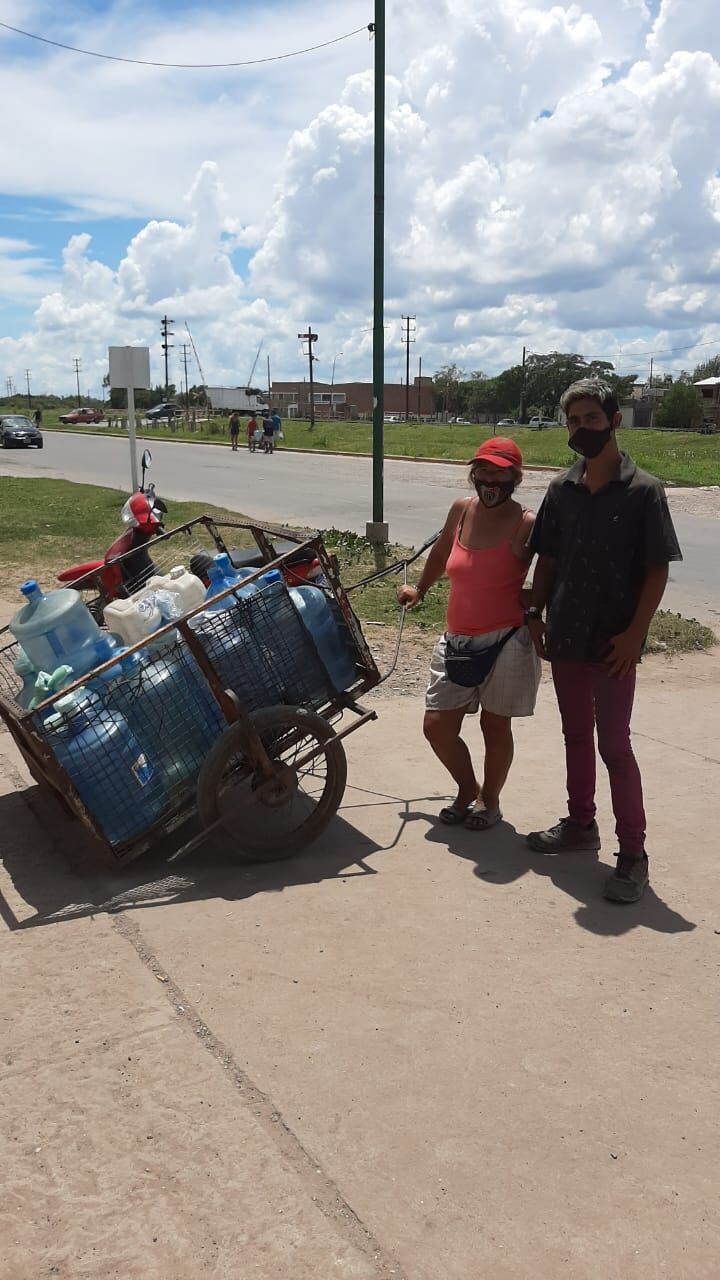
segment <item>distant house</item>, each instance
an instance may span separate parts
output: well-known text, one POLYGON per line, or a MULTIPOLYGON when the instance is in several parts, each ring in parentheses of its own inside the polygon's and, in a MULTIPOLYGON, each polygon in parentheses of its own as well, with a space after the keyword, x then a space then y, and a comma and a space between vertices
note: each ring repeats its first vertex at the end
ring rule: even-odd
MULTIPOLYGON (((331 384, 315 381, 312 386, 316 419, 361 419, 371 417, 373 408, 372 384, 364 382, 347 382, 331 384)), ((310 382, 304 381, 272 382, 271 403, 287 418, 308 418, 310 410, 310 382)), ((409 388, 409 415, 411 419, 433 417, 435 413, 434 383, 431 377, 416 378, 409 388)), ((406 388, 404 384, 384 384, 384 410, 386 415, 394 415, 404 420, 406 405, 406 388)))
POLYGON ((703 423, 713 426, 716 430, 720 430, 720 377, 710 377, 692 384, 700 390, 702 397, 703 423))

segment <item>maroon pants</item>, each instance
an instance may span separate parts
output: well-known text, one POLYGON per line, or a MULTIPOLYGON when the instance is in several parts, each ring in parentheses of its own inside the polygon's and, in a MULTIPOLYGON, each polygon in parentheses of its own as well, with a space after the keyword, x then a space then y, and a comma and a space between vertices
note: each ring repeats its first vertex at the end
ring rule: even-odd
POLYGON ((597 727, 598 749, 608 771, 618 839, 621 851, 640 854, 644 849, 646 825, 640 771, 631 746, 630 727, 636 680, 635 669, 623 678, 612 678, 603 666, 569 661, 552 661, 552 673, 561 716, 566 748, 567 780, 569 817, 578 823, 589 824, 595 817, 596 762, 594 732, 597 727))

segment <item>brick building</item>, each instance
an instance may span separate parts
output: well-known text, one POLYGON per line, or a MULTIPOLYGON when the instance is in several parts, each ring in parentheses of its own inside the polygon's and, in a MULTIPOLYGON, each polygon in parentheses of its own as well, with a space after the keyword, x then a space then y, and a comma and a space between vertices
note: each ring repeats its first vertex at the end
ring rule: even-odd
MULTIPOLYGON (((317 419, 362 419, 372 417, 372 384, 364 382, 328 383, 314 381, 314 393, 315 415, 317 419)), ((309 418, 310 394, 309 382, 304 381, 272 382, 271 405, 277 407, 281 415, 290 418, 309 418)), ((432 377, 416 378, 410 388, 409 411, 411 418, 432 418, 435 414, 435 395, 432 377)), ((386 416, 391 415, 405 419, 406 389, 404 384, 384 384, 384 411, 386 416)))
POLYGON ((716 429, 720 429, 720 377, 711 377, 692 384, 700 391, 702 397, 703 423, 716 429))

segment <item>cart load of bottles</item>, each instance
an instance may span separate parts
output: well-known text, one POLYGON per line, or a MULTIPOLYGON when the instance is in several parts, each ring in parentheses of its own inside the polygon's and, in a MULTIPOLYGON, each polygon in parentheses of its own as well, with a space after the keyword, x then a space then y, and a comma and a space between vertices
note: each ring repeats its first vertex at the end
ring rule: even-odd
POLYGON ((196 609, 188 623, 213 668, 221 687, 234 692, 243 711, 281 704, 320 709, 354 684, 357 676, 352 639, 335 600, 317 585, 288 586, 276 568, 247 583, 254 570, 235 568, 226 552, 216 555, 207 571, 208 586, 182 565, 152 579, 132 597, 111 602, 104 609, 105 630, 99 627, 76 590, 62 588, 45 594, 33 579, 21 585, 25 603, 9 624, 19 649, 14 669, 22 685, 15 699, 29 713, 71 684, 84 683, 36 713, 34 725, 69 776, 82 801, 112 845, 121 845, 138 837, 194 793, 199 771, 210 749, 227 726, 211 688, 189 647, 171 624, 196 609))

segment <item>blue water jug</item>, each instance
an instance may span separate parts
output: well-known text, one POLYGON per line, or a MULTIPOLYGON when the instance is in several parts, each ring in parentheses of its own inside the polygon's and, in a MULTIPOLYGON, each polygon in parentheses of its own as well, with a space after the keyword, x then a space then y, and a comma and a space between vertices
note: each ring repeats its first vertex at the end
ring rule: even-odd
POLYGON ((351 687, 356 678, 356 668, 345 638, 338 626, 329 601, 323 591, 311 584, 290 588, 289 594, 303 624, 312 637, 320 657, 336 690, 343 691, 351 687))
POLYGON ((232 586, 238 587, 237 595, 229 595, 222 600, 208 606, 207 612, 221 612, 234 606, 239 598, 244 599, 257 589, 256 584, 251 584, 247 587, 240 586, 244 579, 252 575, 254 570, 249 568, 237 569, 233 566, 228 553, 220 553, 214 557, 213 563, 207 571, 209 585, 206 595, 208 601, 221 592, 232 586))
POLYGON ((33 579, 22 584, 20 589, 27 602, 15 615, 9 625, 12 634, 22 647, 36 670, 51 672, 63 664, 71 665, 78 678, 94 666, 94 646, 100 635, 100 630, 78 593, 71 589, 58 589, 45 594, 33 579))
MULTIPOLYGON (((134 655, 120 656, 119 662, 91 682, 104 688, 106 706, 122 714, 141 745, 155 762, 168 792, 185 787, 196 780, 207 753, 227 726, 213 695, 191 655, 169 635, 164 646, 160 641, 134 655)), ((112 642, 103 637, 97 648, 97 665, 113 656, 112 642)))
POLYGON ((48 744, 69 775, 84 804, 93 816, 111 844, 121 844, 140 836, 161 817, 166 805, 165 789, 154 763, 129 727, 125 717, 116 712, 96 710, 92 705, 81 705, 73 693, 55 703, 55 712, 46 719, 44 728, 48 744))

